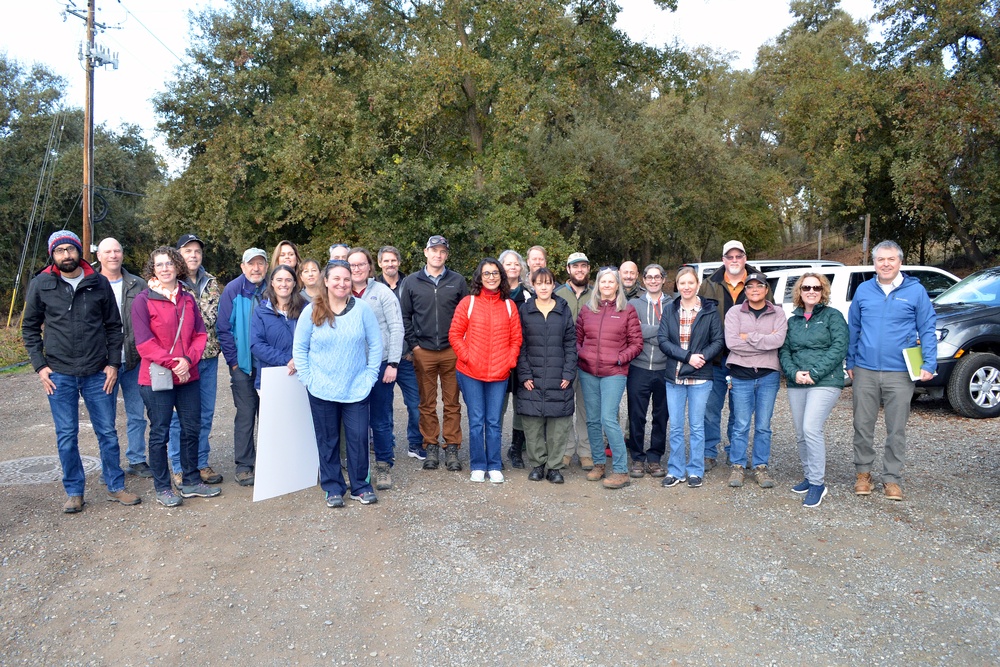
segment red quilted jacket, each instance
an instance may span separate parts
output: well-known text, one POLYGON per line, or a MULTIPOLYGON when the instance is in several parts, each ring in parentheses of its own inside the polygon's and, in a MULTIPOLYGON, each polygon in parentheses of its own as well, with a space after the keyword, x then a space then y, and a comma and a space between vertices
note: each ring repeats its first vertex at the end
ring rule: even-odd
POLYGON ((576 324, 576 335, 578 355, 578 367, 585 372, 598 377, 606 377, 614 375, 628 375, 628 364, 643 350, 643 339, 640 321, 633 305, 627 305, 624 311, 616 311, 614 301, 602 301, 599 312, 595 313, 586 305, 581 307, 576 324))
POLYGON ((512 368, 516 366, 522 341, 522 334, 518 310, 509 300, 502 300, 497 292, 482 291, 478 296, 466 296, 458 303, 451 323, 448 339, 457 356, 456 370, 470 377, 485 382, 502 381, 507 379, 512 368))

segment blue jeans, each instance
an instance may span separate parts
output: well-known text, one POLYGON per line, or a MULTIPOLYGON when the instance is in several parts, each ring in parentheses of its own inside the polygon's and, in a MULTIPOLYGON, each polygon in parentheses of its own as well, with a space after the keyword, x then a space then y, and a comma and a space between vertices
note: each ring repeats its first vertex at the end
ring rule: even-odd
POLYGON ((419 409, 420 396, 414 366, 412 360, 401 359, 398 366, 396 384, 400 389, 407 412, 407 441, 410 449, 418 450, 423 447, 423 439, 420 432, 419 425, 420 414, 419 409))
POLYGON ((369 421, 369 398, 352 404, 324 400, 308 394, 319 456, 321 488, 331 495, 342 496, 347 492, 341 467, 340 433, 343 426, 346 443, 347 469, 353 495, 357 496, 373 490, 370 482, 368 437, 369 421))
POLYGON ((627 375, 616 375, 600 377, 579 370, 578 377, 583 393, 587 416, 587 428, 592 458, 597 465, 605 465, 606 455, 603 445, 605 435, 612 451, 613 473, 628 473, 628 459, 622 430, 618 420, 618 411, 627 381, 627 375))
POLYGON ((459 387, 467 409, 469 428, 469 440, 470 470, 500 471, 502 466, 501 455, 501 424, 508 380, 489 382, 477 380, 460 372, 456 372, 459 387))
POLYGON ((670 452, 667 466, 668 474, 678 479, 704 476, 705 441, 706 408, 714 385, 709 381, 699 384, 690 385, 676 384, 671 380, 666 380, 667 407, 670 415, 669 426, 670 452), (684 439, 685 435, 685 411, 689 430, 690 452, 687 457, 684 439))
POLYGON ((731 465, 746 466, 751 416, 754 418, 754 431, 752 467, 768 464, 772 439, 771 420, 780 384, 780 372, 772 372, 760 378, 752 380, 745 380, 733 377, 731 395, 732 410, 735 415, 732 437, 730 441, 729 461, 731 465))
MULTIPOLYGON (((216 402, 218 378, 218 356, 206 359, 198 362, 201 411, 198 448, 198 470, 208 467, 210 450, 209 437, 212 429, 216 402)), ((171 420, 168 447, 168 456, 173 471, 178 472, 182 470, 180 454, 180 436, 181 430, 179 418, 175 412, 171 420)))
POLYGON ((146 462, 146 442, 145 435, 147 424, 145 416, 145 407, 139 390, 138 381, 140 363, 131 370, 126 372, 124 363, 119 368, 118 377, 113 394, 115 404, 117 404, 117 395, 120 388, 122 394, 127 420, 127 442, 126 459, 132 465, 146 462))
POLYGON ((50 378, 56 388, 53 394, 48 396, 56 433, 58 452, 63 472, 63 486, 68 496, 84 496, 85 475, 78 445, 79 421, 79 396, 83 397, 99 445, 103 478, 109 492, 116 492, 125 488, 124 474, 121 468, 119 443, 115 425, 116 403, 114 396, 103 391, 106 376, 103 370, 88 376, 73 376, 52 372, 50 378))
MULTIPOLYGON (((721 413, 725 402, 728 389, 726 378, 729 374, 725 356, 720 366, 713 365, 713 379, 711 383, 712 388, 706 408, 704 423, 705 442, 704 451, 704 458, 718 459, 717 447, 721 441, 721 413)), ((727 440, 731 443, 733 437, 734 421, 733 401, 730 396, 729 405, 729 414, 726 433, 727 440)))
POLYGON ((380 366, 378 379, 372 389, 369 396, 370 406, 370 424, 372 432, 375 457, 377 462, 384 462, 392 466, 394 462, 394 446, 395 448, 393 409, 393 389, 395 382, 385 384, 382 379, 388 366, 387 362, 383 361, 380 366))
POLYGON ((141 385, 140 389, 150 422, 149 453, 148 463, 153 474, 154 489, 158 492, 172 488, 167 465, 167 449, 171 420, 175 409, 180 421, 180 465, 174 472, 182 472, 182 484, 186 486, 198 484, 201 480, 197 465, 198 434, 201 417, 200 387, 198 380, 175 386, 169 391, 154 391, 148 386, 141 385))

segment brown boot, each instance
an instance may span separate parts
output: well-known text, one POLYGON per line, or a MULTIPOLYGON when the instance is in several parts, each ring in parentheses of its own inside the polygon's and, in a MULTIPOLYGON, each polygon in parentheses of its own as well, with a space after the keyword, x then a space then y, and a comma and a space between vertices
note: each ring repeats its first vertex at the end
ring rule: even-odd
POLYGON ((884 486, 884 494, 886 499, 896 501, 903 501, 903 495, 900 485, 893 483, 886 483, 884 486))
POLYGON ((563 464, 564 468, 568 468, 570 465, 572 461, 572 457, 570 456, 564 456, 563 459, 563 464))
POLYGON ((606 477, 603 482, 603 486, 608 489, 618 489, 630 485, 630 479, 628 473, 613 473, 606 477))
POLYGON ((82 511, 84 504, 83 496, 69 496, 63 507, 63 513, 77 513, 82 511))
POLYGON ((867 496, 871 494, 873 489, 873 483, 870 472, 866 472, 864 473, 857 473, 856 482, 854 488, 856 495, 861 496, 867 496))
POLYGON ((115 492, 108 492, 108 501, 120 503, 127 506, 136 505, 141 503, 141 498, 138 496, 129 492, 125 489, 115 492))
POLYGON ((580 457, 581 468, 586 471, 593 470, 594 466, 594 462, 592 457, 580 457))
POLYGON ((605 464, 595 464, 592 468, 587 475, 587 481, 600 481, 604 477, 605 471, 605 464))

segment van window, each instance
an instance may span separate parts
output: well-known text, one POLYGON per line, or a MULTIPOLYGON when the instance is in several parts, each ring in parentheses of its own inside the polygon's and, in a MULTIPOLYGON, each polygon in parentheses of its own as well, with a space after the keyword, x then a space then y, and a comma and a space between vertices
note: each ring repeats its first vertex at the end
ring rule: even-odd
POLYGON ((865 271, 858 271, 851 273, 846 298, 846 300, 849 304, 853 299, 854 294, 861 284, 874 277, 875 273, 874 270, 869 270, 865 271))
POLYGON ((928 293, 929 297, 933 299, 955 284, 953 280, 946 275, 931 271, 911 271, 906 274, 918 279, 928 293))

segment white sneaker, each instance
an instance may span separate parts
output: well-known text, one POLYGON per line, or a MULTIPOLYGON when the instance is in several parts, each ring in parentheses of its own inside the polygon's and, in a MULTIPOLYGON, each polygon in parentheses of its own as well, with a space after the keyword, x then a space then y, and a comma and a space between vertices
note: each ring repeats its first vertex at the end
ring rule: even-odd
POLYGON ((502 472, 497 470, 490 470, 489 473, 490 482, 496 484, 502 483, 505 481, 502 472))
POLYGON ((474 482, 481 483, 485 481, 485 471, 479 470, 473 470, 470 477, 470 481, 474 482))

